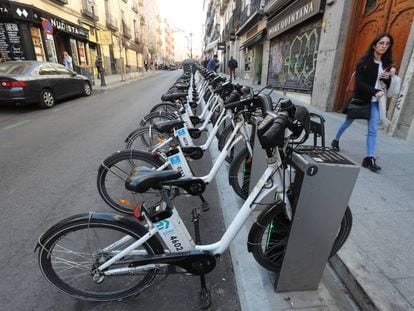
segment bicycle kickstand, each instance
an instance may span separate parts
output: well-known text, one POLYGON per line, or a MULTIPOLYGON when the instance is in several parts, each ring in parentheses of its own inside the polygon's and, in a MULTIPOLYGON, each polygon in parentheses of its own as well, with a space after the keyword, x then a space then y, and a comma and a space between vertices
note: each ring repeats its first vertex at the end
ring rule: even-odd
POLYGON ((202 194, 199 195, 199 196, 202 202, 201 204, 201 208, 203 212, 205 212, 209 210, 208 202, 205 200, 202 194))
MULTIPOLYGON (((204 273, 200 275, 200 279, 201 287, 199 294, 199 303, 200 309, 206 309, 210 307, 211 303, 211 294, 209 290, 206 285, 205 275, 204 273)), ((192 222, 194 223, 195 235, 196 244, 201 244, 201 239, 199 227, 199 219, 200 215, 198 210, 199 209, 195 208, 192 211, 192 222)))

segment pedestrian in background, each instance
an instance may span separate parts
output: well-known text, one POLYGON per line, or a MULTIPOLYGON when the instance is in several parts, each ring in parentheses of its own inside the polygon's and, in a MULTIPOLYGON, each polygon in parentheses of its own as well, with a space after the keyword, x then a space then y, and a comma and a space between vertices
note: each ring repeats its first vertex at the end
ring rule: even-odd
POLYGON ((204 69, 205 67, 206 69, 209 62, 209 60, 206 56, 205 58, 202 65, 203 65, 204 69))
POLYGON ((145 71, 148 71, 148 60, 146 59, 145 58, 144 63, 145 71))
POLYGON ((235 74, 236 69, 238 66, 238 64, 236 60, 231 56, 229 62, 228 60, 228 65, 230 73, 230 80, 232 80, 236 79, 235 74))
POLYGON ((66 68, 72 70, 73 70, 73 68, 72 57, 67 53, 69 52, 65 51, 63 52, 64 60, 63 58, 63 63, 65 67, 66 68))
POLYGON ((100 73, 102 65, 102 61, 100 57, 98 56, 96 56, 95 66, 97 70, 97 79, 100 79, 100 73))
MULTIPOLYGON (((369 169, 375 173, 382 169, 377 165, 375 157, 375 151, 376 145, 378 124, 380 119, 379 107, 378 102, 380 98, 384 96, 384 92, 381 88, 381 80, 385 85, 389 89, 391 78, 390 73, 392 61, 392 53, 393 37, 388 33, 382 33, 374 39, 361 59, 357 63, 355 74, 355 88, 352 98, 356 98, 370 105, 370 117, 368 121, 368 130, 366 144, 366 156, 362 162, 362 166, 369 169)), ((333 150, 339 151, 339 140, 347 128, 352 124, 353 119, 347 118, 339 128, 334 139, 331 144, 333 150)))
POLYGON ((212 70, 212 71, 216 72, 219 66, 218 55, 214 55, 209 61, 207 67, 208 70, 212 70))

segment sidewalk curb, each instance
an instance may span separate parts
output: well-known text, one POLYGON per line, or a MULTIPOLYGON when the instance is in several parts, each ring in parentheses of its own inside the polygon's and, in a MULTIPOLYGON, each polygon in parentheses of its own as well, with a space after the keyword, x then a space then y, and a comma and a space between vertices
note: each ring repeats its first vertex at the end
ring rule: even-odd
MULTIPOLYGON (((101 94, 106 93, 111 90, 119 87, 125 85, 127 85, 133 82, 150 77, 156 76, 159 73, 157 72, 149 74, 143 74, 136 77, 130 78, 124 81, 119 80, 119 81, 114 82, 106 86, 96 86, 93 88, 92 95, 101 94)), ((100 80, 95 80, 100 83, 100 80)))

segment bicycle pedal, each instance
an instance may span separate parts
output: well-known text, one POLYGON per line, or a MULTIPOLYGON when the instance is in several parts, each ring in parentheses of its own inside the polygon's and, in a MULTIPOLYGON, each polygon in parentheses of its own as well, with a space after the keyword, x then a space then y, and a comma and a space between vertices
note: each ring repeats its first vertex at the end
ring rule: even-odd
POLYGON ((210 307, 211 303, 211 295, 210 291, 206 288, 202 288, 199 293, 199 305, 200 309, 206 309, 210 307))

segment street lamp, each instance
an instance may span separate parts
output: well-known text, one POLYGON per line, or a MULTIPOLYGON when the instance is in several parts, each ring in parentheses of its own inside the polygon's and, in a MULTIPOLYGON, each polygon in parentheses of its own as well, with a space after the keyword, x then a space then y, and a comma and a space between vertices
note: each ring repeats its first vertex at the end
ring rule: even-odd
POLYGON ((95 4, 95 0, 88 0, 88 4, 91 6, 92 12, 92 16, 94 25, 95 35, 97 46, 97 55, 100 62, 97 63, 98 70, 100 75, 101 85, 102 86, 106 86, 106 84, 104 74, 103 61, 99 43, 98 42, 98 34, 94 8, 95 4))

